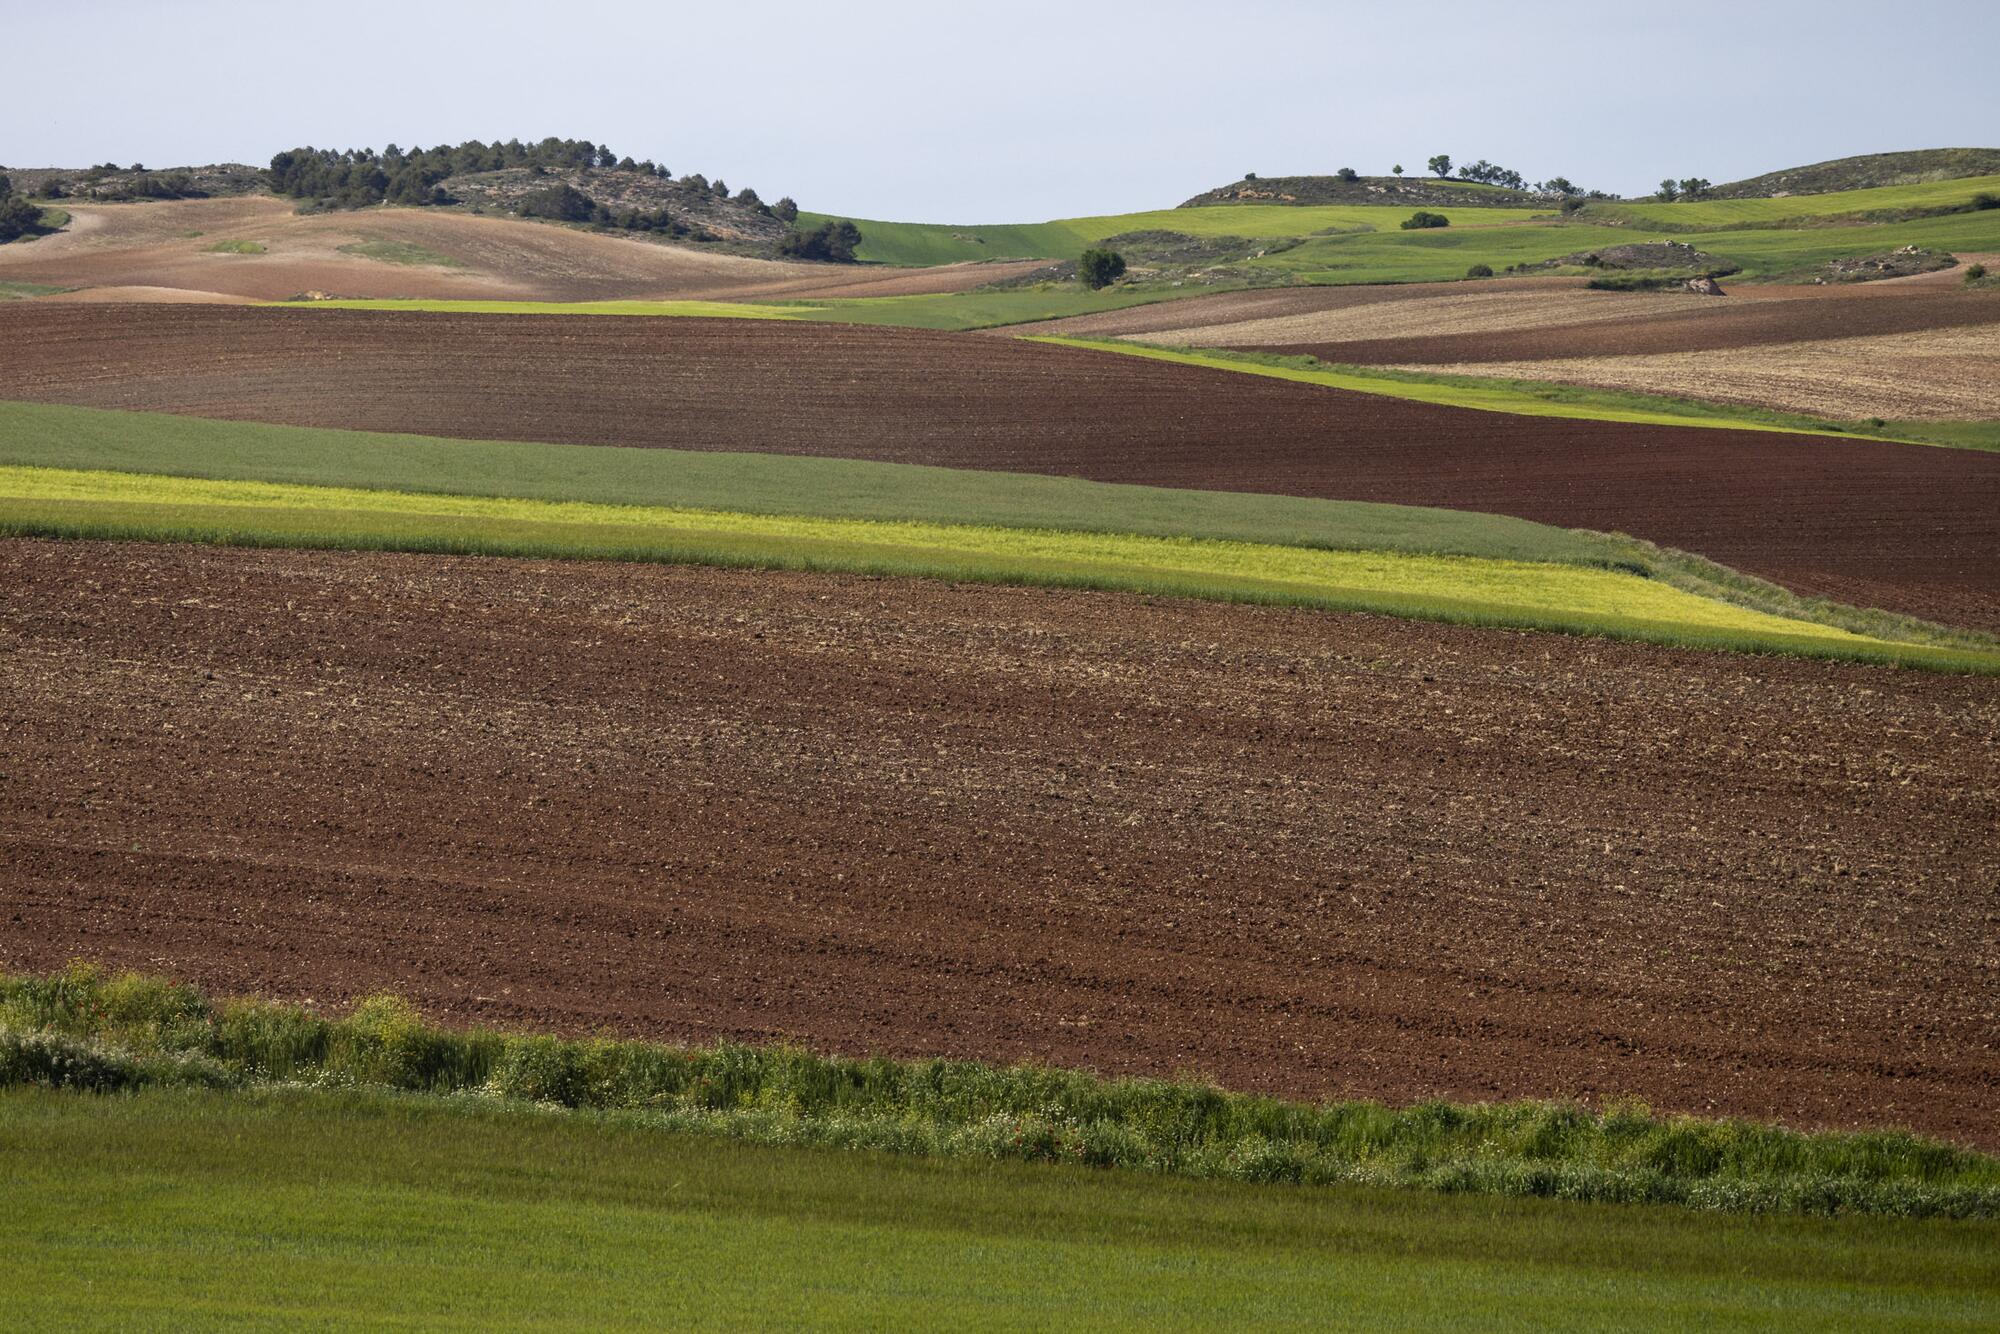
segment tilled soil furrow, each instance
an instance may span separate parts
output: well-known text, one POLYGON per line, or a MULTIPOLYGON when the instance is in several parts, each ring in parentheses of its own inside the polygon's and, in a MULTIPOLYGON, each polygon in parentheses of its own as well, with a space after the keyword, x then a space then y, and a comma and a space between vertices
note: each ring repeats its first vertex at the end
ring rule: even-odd
POLYGON ((670 568, 19 541, 0 543, 0 966, 48 968, 80 955, 238 989, 337 1003, 388 987, 453 1020, 680 1038, 784 1039, 837 1050, 1041 1060, 1123 1073, 1203 1072, 1232 1085, 1310 1097, 1644 1096, 1657 1106, 1828 1125, 1902 1124, 1993 1146, 2000 1012, 2000 700, 1991 681, 1279 610, 908 581, 670 568))

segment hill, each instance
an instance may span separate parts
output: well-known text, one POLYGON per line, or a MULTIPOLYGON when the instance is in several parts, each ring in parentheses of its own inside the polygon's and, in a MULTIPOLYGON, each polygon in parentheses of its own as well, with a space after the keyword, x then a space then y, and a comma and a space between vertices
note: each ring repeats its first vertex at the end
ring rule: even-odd
POLYGON ((288 200, 253 196, 116 204, 75 203, 63 231, 0 246, 0 284, 67 290, 39 298, 49 301, 279 299, 316 291, 339 297, 583 301, 618 298, 659 300, 751 296, 777 299, 958 291, 1019 272, 998 264, 910 271, 761 259, 719 247, 663 243, 654 235, 545 224, 455 208, 377 207, 300 213, 288 200))
POLYGON ((239 162, 177 167, 155 170, 136 163, 124 168, 108 163, 87 167, 0 168, 11 177, 21 193, 52 199, 70 198, 106 202, 239 196, 264 191, 263 171, 239 162))
POLYGON ((1861 155, 1785 169, 1716 187, 1707 192, 1707 197, 1718 199, 1773 198, 1799 194, 1826 194, 1852 190, 1918 184, 2000 174, 2000 148, 1948 148, 1861 155))
POLYGON ((1454 179, 1358 176, 1351 180, 1331 175, 1252 177, 1205 192, 1181 203, 1180 208, 1242 203, 1319 205, 1324 204, 1374 205, 1412 204, 1481 207, 1522 206, 1547 202, 1527 191, 1454 179))

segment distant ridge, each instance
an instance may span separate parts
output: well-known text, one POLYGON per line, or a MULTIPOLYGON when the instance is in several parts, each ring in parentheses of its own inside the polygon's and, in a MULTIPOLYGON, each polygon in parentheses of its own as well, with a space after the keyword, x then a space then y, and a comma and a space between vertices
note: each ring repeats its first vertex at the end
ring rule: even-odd
POLYGON ((1712 188, 1707 198, 1763 198, 1802 194, 1817 194, 2000 174, 2000 148, 1942 148, 1855 156, 1777 171, 1712 188))
POLYGON ((1523 205, 1548 202, 1528 192, 1460 180, 1429 177, 1357 177, 1351 181, 1334 175, 1247 178, 1200 194, 1178 205, 1183 208, 1238 203, 1317 205, 1332 204, 1375 204, 1450 205, 1462 207, 1523 205))

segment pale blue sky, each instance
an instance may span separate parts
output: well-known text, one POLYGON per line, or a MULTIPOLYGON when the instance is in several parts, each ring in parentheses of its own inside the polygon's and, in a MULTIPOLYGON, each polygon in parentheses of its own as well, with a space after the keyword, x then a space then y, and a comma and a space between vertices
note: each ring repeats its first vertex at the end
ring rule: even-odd
POLYGON ((28 166, 240 160, 261 164, 281 147, 432 144, 469 138, 577 136, 819 209, 862 217, 984 223, 1165 206, 1241 175, 1412 168, 1439 151, 1627 193, 1644 192, 1666 174, 1724 180, 1847 154, 1917 147, 2000 145, 2000 24, 1992 0, 1573 3, 1304 3, 1299 0, 973 4, 837 3, 642 4, 603 0, 302 4, 151 0, 0 0, 10 97, 0 125, 0 163, 28 166))

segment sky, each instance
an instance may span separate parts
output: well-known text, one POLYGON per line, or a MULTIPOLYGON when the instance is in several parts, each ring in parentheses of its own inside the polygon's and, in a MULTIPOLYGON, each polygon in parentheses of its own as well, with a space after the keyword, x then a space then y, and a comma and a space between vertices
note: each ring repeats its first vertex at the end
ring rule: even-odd
POLYGON ((2000 146, 2000 78, 1993 60, 1994 0, 1907 0, 1892 7, 1841 0, 1697 0, 1636 4, 1242 0, 1062 3, 651 3, 599 0, 244 5, 240 0, 0 0, 0 48, 10 49, 8 110, 0 120, 0 162, 12 166, 266 162, 278 149, 569 137, 610 144, 616 151, 853 217, 987 224, 1164 207, 1242 176, 1420 170, 1436 152, 1631 195, 1648 192, 1666 175, 1723 181, 1851 154, 1940 146, 2000 146))

